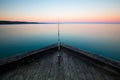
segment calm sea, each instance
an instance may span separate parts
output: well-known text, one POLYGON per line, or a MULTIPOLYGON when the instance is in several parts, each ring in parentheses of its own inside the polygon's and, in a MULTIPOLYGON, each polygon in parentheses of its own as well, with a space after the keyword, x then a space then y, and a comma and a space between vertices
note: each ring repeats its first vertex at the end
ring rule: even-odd
MULTIPOLYGON (((103 56, 114 59, 115 60, 119 60, 120 62, 120 24, 60 24, 60 34, 61 42, 65 43, 74 47, 79 48, 86 51, 103 56)), ((57 24, 20 24, 18 25, 0 25, 0 58, 3 58, 15 55, 23 54, 23 53, 41 48, 52 44, 57 43, 57 24)))

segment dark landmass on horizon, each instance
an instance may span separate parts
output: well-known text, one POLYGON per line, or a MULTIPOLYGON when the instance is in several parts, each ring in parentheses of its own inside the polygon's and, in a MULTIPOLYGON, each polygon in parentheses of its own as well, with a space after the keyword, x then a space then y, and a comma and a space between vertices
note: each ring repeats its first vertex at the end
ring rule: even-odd
POLYGON ((38 22, 30 22, 18 21, 0 21, 0 24, 38 24, 38 22))
MULTIPOLYGON (((58 22, 34 22, 20 21, 0 21, 0 25, 4 24, 2 25, 7 24, 58 24, 58 22)), ((59 24, 120 24, 120 22, 59 22, 59 24)))

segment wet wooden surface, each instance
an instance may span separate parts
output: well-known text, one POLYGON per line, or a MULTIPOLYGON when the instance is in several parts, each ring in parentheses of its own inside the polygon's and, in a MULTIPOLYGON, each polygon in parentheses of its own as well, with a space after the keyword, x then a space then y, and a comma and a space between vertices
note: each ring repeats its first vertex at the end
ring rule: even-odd
POLYGON ((1 75, 0 76, 0 80, 120 80, 120 76, 116 75, 101 69, 99 67, 95 66, 94 65, 89 63, 89 60, 88 62, 83 59, 82 56, 80 59, 80 56, 78 57, 68 53, 70 52, 66 50, 62 50, 60 54, 61 54, 60 63, 60 67, 58 64, 58 53, 57 51, 50 53, 46 54, 46 55, 39 58, 37 58, 33 60, 29 63, 25 65, 18 65, 17 68, 10 70, 6 72, 1 75))

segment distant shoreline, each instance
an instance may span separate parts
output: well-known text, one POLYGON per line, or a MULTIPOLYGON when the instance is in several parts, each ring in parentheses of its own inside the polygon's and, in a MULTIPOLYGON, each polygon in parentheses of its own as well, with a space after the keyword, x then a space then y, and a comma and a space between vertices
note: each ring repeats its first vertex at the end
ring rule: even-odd
MULTIPOLYGON (((0 21, 0 25, 13 24, 58 24, 58 22, 31 22, 17 21, 0 21)), ((120 24, 120 22, 59 22, 59 24, 120 24)))
POLYGON ((0 21, 0 24, 38 24, 38 22, 29 22, 17 21, 0 21))

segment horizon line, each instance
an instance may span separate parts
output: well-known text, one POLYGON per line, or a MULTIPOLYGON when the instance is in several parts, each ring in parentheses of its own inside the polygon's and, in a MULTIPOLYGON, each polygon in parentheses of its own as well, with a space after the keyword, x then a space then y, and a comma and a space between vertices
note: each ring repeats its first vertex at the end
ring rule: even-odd
MULTIPOLYGON (((59 22, 61 24, 68 24, 66 23, 71 24, 85 24, 83 23, 89 24, 91 23, 98 24, 96 23, 101 24, 120 24, 120 22, 114 22, 100 21, 72 21, 74 22, 70 21, 66 21, 62 22, 59 22)), ((58 22, 59 21, 50 21, 52 22, 48 21, 40 21, 42 22, 36 21, 19 21, 5 20, 0 20, 0 22, 5 22, 8 23, 6 22, 12 23, 16 23, 16 22, 20 23, 18 22, 23 23, 37 23, 35 24, 39 23, 38 24, 44 23, 42 24, 58 24, 58 22)))

